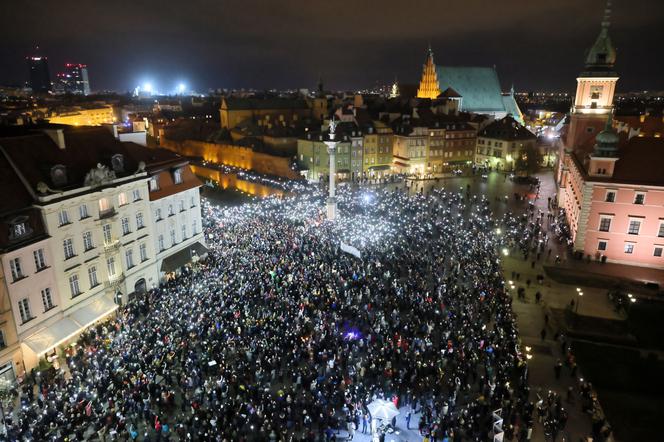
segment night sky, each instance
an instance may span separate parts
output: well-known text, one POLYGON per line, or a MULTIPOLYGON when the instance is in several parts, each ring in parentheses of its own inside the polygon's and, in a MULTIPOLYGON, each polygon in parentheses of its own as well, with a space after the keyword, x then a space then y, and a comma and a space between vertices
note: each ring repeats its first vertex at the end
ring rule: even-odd
MULTIPOLYGON (((148 80, 160 90, 173 90, 180 81, 201 92, 211 87, 242 88, 282 88, 315 87, 320 72, 327 89, 357 89, 391 82, 396 75, 401 83, 417 83, 429 40, 432 45, 438 65, 496 65, 505 90, 514 82, 516 90, 573 90, 587 50, 599 32, 605 0, 419 0, 329 1, 307 0, 189 0, 185 1, 121 0, 0 1, 0 84, 23 84, 28 74, 24 59, 38 43, 49 60, 52 79, 65 62, 88 63, 92 89, 128 90, 148 80)), ((610 35, 618 51, 619 91, 664 89, 664 30, 664 0, 614 0, 610 35)))

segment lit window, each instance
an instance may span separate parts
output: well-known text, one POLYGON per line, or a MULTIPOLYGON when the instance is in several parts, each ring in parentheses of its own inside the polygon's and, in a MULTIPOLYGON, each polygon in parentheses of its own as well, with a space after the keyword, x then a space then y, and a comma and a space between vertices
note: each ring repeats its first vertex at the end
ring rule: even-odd
POLYGON ((98 204, 100 215, 101 215, 109 211, 110 211, 111 207, 108 198, 103 198, 99 199, 98 204))
POLYGON ((182 174, 182 170, 180 167, 179 169, 175 169, 173 172, 173 176, 174 182, 175 184, 179 184, 182 183, 183 179, 182 174))
POLYGON ((149 185, 149 190, 151 191, 155 191, 159 190, 159 181, 158 176, 154 176, 150 178, 149 185))
POLYGON ((123 192, 118 195, 118 202, 119 206, 122 206, 127 204, 128 203, 126 194, 123 192))
POLYGON ((633 243, 625 243, 624 250, 625 253, 628 254, 632 254, 634 250, 635 244, 633 243))

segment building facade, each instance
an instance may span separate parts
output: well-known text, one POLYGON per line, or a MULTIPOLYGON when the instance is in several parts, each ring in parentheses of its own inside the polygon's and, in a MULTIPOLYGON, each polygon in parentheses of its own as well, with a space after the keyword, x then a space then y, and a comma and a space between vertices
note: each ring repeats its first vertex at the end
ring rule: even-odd
POLYGON ((515 170, 515 166, 518 158, 530 150, 537 149, 537 137, 524 126, 510 116, 507 116, 502 119, 494 121, 480 131, 477 137, 477 143, 475 159, 475 165, 501 170, 510 171, 515 170))
MULTIPOLYGON (((118 141, 106 128, 56 129, 28 132, 24 135, 0 139, 0 148, 6 171, 16 178, 10 183, 12 192, 23 196, 12 204, 16 209, 1 216, 7 233, 1 258, 6 291, 20 348, 21 368, 14 363, 15 374, 35 367, 42 357, 51 358, 66 344, 91 325, 103 319, 116 310, 118 305, 126 303, 160 282, 162 262, 182 248, 173 246, 159 255, 155 247, 158 228, 152 217, 154 192, 148 187, 156 172, 148 168, 170 163, 178 165, 176 174, 187 177, 187 188, 173 188, 165 197, 188 201, 187 210, 178 212, 180 220, 186 212, 189 231, 180 228, 178 244, 184 247, 191 238, 202 241, 198 188, 200 184, 181 157, 167 151, 159 151, 159 156, 143 146, 118 141)), ((180 265, 192 261, 185 259, 180 265)))

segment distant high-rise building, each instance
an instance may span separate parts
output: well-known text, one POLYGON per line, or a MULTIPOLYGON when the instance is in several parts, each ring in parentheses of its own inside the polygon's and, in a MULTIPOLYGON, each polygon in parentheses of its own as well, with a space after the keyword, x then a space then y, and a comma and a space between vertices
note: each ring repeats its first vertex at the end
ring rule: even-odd
POLYGON ((67 93, 89 95, 90 93, 89 79, 88 75, 87 66, 83 64, 71 63, 67 63, 65 66, 65 71, 57 74, 57 81, 55 87, 56 92, 63 93, 67 93))
POLYGON ((41 93, 45 93, 51 91, 51 87, 50 76, 48 66, 47 57, 38 55, 26 57, 29 70, 29 85, 34 92, 41 93))

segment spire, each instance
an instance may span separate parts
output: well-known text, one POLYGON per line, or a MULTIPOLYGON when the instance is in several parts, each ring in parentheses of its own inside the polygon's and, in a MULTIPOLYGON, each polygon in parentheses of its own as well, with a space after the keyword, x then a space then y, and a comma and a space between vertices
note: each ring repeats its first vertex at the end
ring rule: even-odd
POLYGON ((590 49, 587 55, 586 66, 587 70, 602 71, 612 70, 614 64, 616 59, 616 53, 608 33, 610 22, 612 0, 607 0, 601 25, 601 30, 594 44, 590 49))

